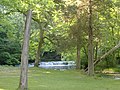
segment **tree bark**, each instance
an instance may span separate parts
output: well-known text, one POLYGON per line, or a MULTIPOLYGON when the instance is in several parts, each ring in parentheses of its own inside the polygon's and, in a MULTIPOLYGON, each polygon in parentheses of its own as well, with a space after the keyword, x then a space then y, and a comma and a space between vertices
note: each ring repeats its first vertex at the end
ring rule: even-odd
POLYGON ((93 52, 93 36, 92 23, 92 3, 91 5, 92 2, 93 1, 89 0, 89 7, 88 5, 89 10, 88 21, 89 24, 88 31, 89 36, 88 41, 88 74, 89 76, 93 76, 94 74, 94 66, 93 62, 94 64, 93 55, 94 55, 93 52))
POLYGON ((27 81, 28 81, 27 77, 28 67, 28 57, 29 45, 30 31, 31 22, 32 14, 32 10, 29 10, 26 17, 25 28, 24 34, 23 45, 21 57, 21 70, 20 79, 19 88, 17 89, 22 90, 28 90, 28 85, 27 81))
POLYGON ((44 36, 44 32, 43 28, 40 28, 40 35, 39 33, 40 37, 37 50, 35 63, 34 66, 37 67, 39 66, 40 58, 40 54, 43 42, 44 36))

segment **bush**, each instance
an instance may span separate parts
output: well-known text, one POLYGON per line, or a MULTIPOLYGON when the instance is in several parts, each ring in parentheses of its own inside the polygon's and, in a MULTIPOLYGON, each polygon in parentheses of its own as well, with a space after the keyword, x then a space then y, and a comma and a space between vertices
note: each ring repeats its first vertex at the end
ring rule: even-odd
POLYGON ((7 63, 10 58, 10 54, 7 52, 2 52, 0 55, 0 64, 3 65, 7 64, 7 63))
POLYGON ((10 53, 6 52, 4 52, 0 54, 0 65, 14 65, 19 64, 19 59, 15 58, 14 55, 10 55, 10 53))

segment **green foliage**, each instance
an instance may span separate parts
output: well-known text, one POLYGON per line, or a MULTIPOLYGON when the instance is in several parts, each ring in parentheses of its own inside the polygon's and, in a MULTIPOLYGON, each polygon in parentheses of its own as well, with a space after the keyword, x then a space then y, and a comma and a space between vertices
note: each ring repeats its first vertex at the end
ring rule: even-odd
MULTIPOLYGON (((10 22, 6 20, 10 20, 9 17, 1 17, 2 19, 2 21, 0 21, 1 28, 0 29, 0 65, 7 65, 5 64, 10 65, 14 65, 19 64, 20 58, 20 51, 21 53, 20 49, 21 49, 20 43, 18 39, 15 38, 18 37, 14 35, 16 34, 14 30, 15 30, 14 25, 14 24, 11 24, 11 22, 10 22)), ((12 22, 13 23, 15 22, 12 22)))
MULTIPOLYGON (((41 52, 52 50, 55 50, 63 55, 63 60, 76 60, 76 44, 79 43, 81 47, 86 47, 86 49, 87 49, 88 32, 87 33, 88 25, 88 5, 86 1, 87 0, 33 0, 0 0, 0 52, 2 56, 1 57, 5 63, 9 64, 14 63, 12 64, 17 63, 20 58, 20 49, 21 49, 20 45, 22 41, 23 37, 24 19, 24 15, 26 15, 26 11, 29 9, 33 9, 32 23, 30 43, 30 49, 29 53, 30 57, 29 58, 30 60, 34 60, 36 55, 36 51, 38 46, 38 42, 40 38, 39 36, 39 32, 41 29, 44 30, 44 43, 41 52), (81 3, 80 5, 78 4, 81 3)), ((120 38, 120 24, 119 26, 120 20, 119 7, 120 5, 119 0, 94 0, 93 3, 93 14, 92 18, 93 28, 93 38, 94 46, 98 43, 98 49, 96 50, 97 54, 97 58, 101 56, 106 52, 113 47, 119 42, 120 38)), ((115 65, 111 65, 115 63, 115 57, 119 57, 119 50, 120 52, 119 48, 117 51, 107 57, 107 62, 109 63, 109 67, 115 65)), ((86 65, 87 61, 87 51, 85 52, 81 52, 81 58, 83 65, 86 65)), ((103 65, 102 62, 100 67, 105 66, 106 68, 106 60, 105 62, 104 60, 103 65)))
MULTIPOLYGON (((16 44, 16 42, 11 42, 9 43, 8 41, 7 43, 3 44, 5 43, 0 43, 1 48, 0 51, 0 64, 3 65, 7 64, 8 65, 14 65, 19 64, 20 56, 20 46, 18 45, 16 47, 15 43, 16 44)), ((17 45, 18 44, 20 43, 17 43, 17 45)), ((4 40, 4 42, 5 42, 5 41, 4 40)))
POLYGON ((10 58, 10 54, 7 52, 2 52, 0 55, 0 64, 4 64, 2 65, 8 64, 10 58))

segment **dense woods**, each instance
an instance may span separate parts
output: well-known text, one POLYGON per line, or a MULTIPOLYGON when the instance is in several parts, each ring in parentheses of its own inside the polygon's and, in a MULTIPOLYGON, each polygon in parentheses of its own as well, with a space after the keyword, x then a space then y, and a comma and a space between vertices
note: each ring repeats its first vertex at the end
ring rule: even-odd
MULTIPOLYGON (((0 0, 0 65, 12 65, 14 66, 20 64, 24 58, 21 58, 22 48, 24 48, 23 43, 25 37, 23 37, 25 33, 24 30, 27 12, 28 10, 32 10, 32 16, 30 38, 27 42, 28 42, 27 47, 29 47, 29 52, 28 62, 35 62, 35 66, 38 67, 39 63, 44 52, 56 52, 62 56, 62 60, 68 61, 73 60, 76 62, 76 69, 81 70, 79 69, 84 69, 88 70, 88 75, 90 76, 94 75, 94 70, 101 70, 105 68, 111 67, 115 67, 120 65, 120 0, 0 0)), ((28 90, 26 89, 20 89, 23 90, 28 90)))
MULTIPOLYGON (((30 41, 29 60, 34 62, 35 60, 36 64, 36 67, 40 59, 40 56, 46 51, 56 51, 61 54, 62 54, 63 58, 63 60, 78 60, 75 62, 79 62, 77 68, 83 68, 85 64, 89 60, 86 60, 90 58, 88 54, 92 54, 92 56, 95 61, 98 57, 100 57, 109 50, 119 43, 120 37, 120 29, 119 25, 120 21, 119 20, 120 16, 119 11, 119 0, 111 0, 113 1, 105 0, 101 1, 97 0, 92 1, 86 0, 62 0, 55 1, 51 0, 31 1, 24 0, 26 1, 13 0, 11 1, 7 0, 5 1, 1 0, 0 3, 0 19, 1 17, 0 24, 0 54, 0 64, 3 65, 7 64, 8 65, 15 65, 20 63, 20 58, 23 38, 24 28, 24 24, 27 10, 32 9, 33 14, 32 18, 32 22, 30 36, 30 41), (93 53, 86 53, 91 49, 93 53), (88 44, 89 46, 91 42, 92 43, 89 49, 88 48, 88 44), (92 39, 92 41, 89 40, 92 39), (92 45, 93 49, 91 47, 92 45)), ((108 63, 109 63, 113 66, 120 61, 116 61, 117 59, 119 60, 119 47, 116 51, 104 58, 103 64, 108 63)))

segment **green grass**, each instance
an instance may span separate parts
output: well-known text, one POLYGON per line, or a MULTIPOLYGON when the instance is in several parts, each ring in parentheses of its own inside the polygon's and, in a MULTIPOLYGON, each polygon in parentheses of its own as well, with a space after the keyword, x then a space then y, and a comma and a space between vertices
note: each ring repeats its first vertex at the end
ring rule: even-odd
MULTIPOLYGON (((29 76, 28 82, 29 90, 120 90, 120 80, 116 80, 111 78, 94 77, 88 77, 88 76, 81 73, 82 72, 72 70, 64 71, 50 70, 46 70, 38 68, 31 68, 29 69, 28 78, 29 76)), ((13 67, 0 67, 0 90, 16 90, 17 86, 18 88, 19 80, 19 76, 20 72, 19 68, 13 67)))

